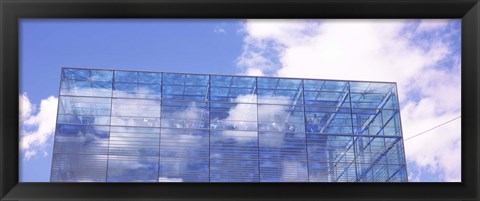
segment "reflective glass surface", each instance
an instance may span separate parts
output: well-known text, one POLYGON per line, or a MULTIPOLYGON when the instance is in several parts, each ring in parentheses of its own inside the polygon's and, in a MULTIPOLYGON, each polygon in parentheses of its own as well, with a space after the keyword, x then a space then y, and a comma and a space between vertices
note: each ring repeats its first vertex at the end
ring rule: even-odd
POLYGON ((303 79, 149 72, 69 68, 63 68, 62 73, 52 166, 51 181, 58 182, 367 182, 407 182, 404 150, 396 84, 381 82, 303 79))

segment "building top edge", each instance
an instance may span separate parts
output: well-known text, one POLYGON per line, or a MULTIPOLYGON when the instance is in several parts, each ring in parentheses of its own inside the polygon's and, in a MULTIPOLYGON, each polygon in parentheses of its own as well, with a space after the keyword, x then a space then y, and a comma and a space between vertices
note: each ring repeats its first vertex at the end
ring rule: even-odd
POLYGON ((397 85, 397 82, 387 81, 382 81, 360 80, 348 80, 336 79, 314 78, 290 77, 285 77, 263 76, 253 76, 249 75, 227 74, 222 74, 202 73, 180 72, 157 71, 139 70, 114 69, 112 68, 96 68, 78 67, 66 66, 62 66, 61 69, 72 69, 93 70, 103 70, 118 71, 137 72, 158 73, 179 74, 201 75, 225 76, 242 77, 263 78, 284 79, 292 79, 313 80, 338 81, 351 82, 361 82, 380 83, 384 83, 397 85))

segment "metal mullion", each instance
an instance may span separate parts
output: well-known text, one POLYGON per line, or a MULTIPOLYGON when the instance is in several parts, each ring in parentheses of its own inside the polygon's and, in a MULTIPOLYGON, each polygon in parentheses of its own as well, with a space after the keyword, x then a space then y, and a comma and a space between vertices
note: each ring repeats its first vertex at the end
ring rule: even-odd
POLYGON ((182 96, 184 100, 186 95, 185 94, 186 89, 185 91, 186 86, 185 81, 186 77, 184 74, 183 79, 183 85, 180 86, 183 86, 183 89, 182 96))
POLYGON ((227 98, 230 97, 230 93, 232 86, 233 81, 233 77, 232 76, 229 84, 227 95, 227 98))
MULTIPOLYGON (((258 108, 258 79, 259 78, 255 77, 255 88, 257 89, 256 98, 256 110, 257 130, 256 128, 257 136, 257 161, 258 167, 257 165, 258 171, 258 182, 261 182, 261 177, 260 160, 260 137, 259 126, 258 119, 259 121, 258 108)), ((252 91, 252 93, 255 93, 255 91, 252 91)))
POLYGON ((386 96, 387 99, 383 101, 382 100, 383 106, 381 103, 379 106, 379 108, 362 108, 365 109, 376 109, 377 111, 377 112, 372 118, 372 116, 367 119, 368 120, 364 123, 365 126, 362 125, 361 132, 363 133, 365 129, 369 127, 369 126, 373 121, 373 119, 381 112, 379 111, 388 110, 396 110, 394 109, 387 109, 383 108, 381 109, 380 107, 383 107, 386 103, 389 97, 390 93, 386 96), (365 125, 365 123, 366 123, 368 124, 365 125))
POLYGON ((318 98, 322 91, 322 90, 325 85, 326 81, 323 81, 322 85, 318 91, 317 95, 314 100, 315 101, 317 101, 318 98))
POLYGON ((208 98, 207 102, 208 106, 208 140, 209 144, 208 151, 208 181, 211 182, 211 126, 210 109, 210 105, 211 87, 211 75, 208 75, 208 85, 207 92, 208 98))
POLYGON ((108 143, 107 148, 107 157, 106 172, 106 176, 105 181, 108 182, 108 169, 109 165, 110 151, 110 142, 112 122, 112 118, 113 100, 113 96, 114 86, 113 86, 115 82, 115 72, 117 71, 112 71, 112 87, 110 99, 110 123, 108 127, 109 129, 108 143))
MULTIPOLYGON (((365 97, 366 94, 371 85, 372 82, 369 82, 369 84, 363 93, 358 93, 365 97)), ((358 105, 360 101, 360 99, 356 102, 355 106, 358 107, 358 105)))
MULTIPOLYGON (((297 92, 300 88, 300 91, 296 97, 292 105, 291 110, 289 113, 289 116, 286 118, 290 117, 291 114, 294 113, 295 108, 297 104, 298 100, 304 91, 303 85, 303 81, 302 79, 300 83, 301 87, 299 86, 297 90, 297 92)), ((304 103, 301 104, 304 105, 304 103)))
MULTIPOLYGON (((387 152, 388 153, 393 147, 394 146, 399 142, 399 139, 398 139, 393 143, 390 144, 392 145, 386 146, 385 145, 386 149, 387 150, 383 151, 385 149, 380 149, 380 150, 370 154, 372 157, 372 159, 374 155, 379 153, 382 152, 385 154, 383 155, 381 155, 376 158, 370 163, 368 163, 369 165, 369 167, 363 172, 361 176, 363 176, 369 171, 374 167, 372 166, 378 165, 378 161, 382 159, 384 155, 385 157, 387 152)), ((383 165, 387 165, 388 167, 388 163, 386 164, 381 164, 383 165)), ((388 172, 388 168, 387 166, 387 170, 388 172)))
POLYGON ((162 119, 163 101, 164 101, 163 98, 164 93, 163 92, 164 80, 164 76, 163 78, 164 73, 161 73, 160 93, 160 112, 159 121, 160 119, 159 126, 159 135, 158 152, 158 156, 157 175, 157 182, 161 182, 159 181, 160 175, 161 157, 161 147, 162 127, 162 119))
POLYGON ((281 80, 277 78, 277 81, 274 88, 274 95, 278 94, 277 93, 277 90, 279 89, 277 89, 279 81, 281 80))
MULTIPOLYGON (((307 182, 310 182, 309 172, 310 172, 309 160, 308 145, 308 138, 306 130, 307 121, 306 114, 305 93, 302 94, 303 98, 303 102, 304 101, 302 105, 303 108, 304 124, 305 146, 306 155, 307 175, 307 182)), ((304 81, 303 78, 301 82, 302 89, 303 93, 305 91, 304 88, 304 81)))
MULTIPOLYGON (((345 162, 347 163, 343 162, 335 163, 334 169, 335 167, 336 169, 337 164, 346 164, 346 166, 340 174, 340 175, 337 176, 336 181, 338 181, 338 180, 344 173, 348 171, 348 169, 353 162, 354 164, 354 161, 350 162, 345 162)), ((356 168, 355 171, 356 173, 356 168)), ((348 177, 348 175, 346 176, 348 177)), ((348 180, 348 178, 346 179, 348 180)))
MULTIPOLYGON (((379 130, 376 134, 377 137, 381 131, 383 131, 386 126, 395 116, 398 112, 396 110, 393 115, 386 121, 387 122, 383 124, 383 123, 382 124, 382 125, 379 130)), ((382 118, 382 122, 383 122, 383 117, 384 116, 379 116, 382 118)))
POLYGON ((352 161, 354 163, 355 173, 355 181, 357 181, 357 183, 360 179, 358 176, 357 170, 358 168, 356 160, 357 160, 356 149, 356 145, 355 132, 353 118, 353 110, 351 92, 351 82, 347 82, 347 91, 349 99, 350 107, 350 115, 352 134, 352 143, 354 155, 353 157, 354 157, 352 161))
MULTIPOLYGON (((53 140, 52 151, 52 158, 50 170, 50 182, 52 181, 53 171, 53 160, 55 153, 56 135, 58 123, 58 118, 60 103, 61 105, 60 100, 63 95, 61 94, 62 86, 64 75, 64 70, 62 67, 61 72, 60 81, 58 93, 58 100, 57 109, 56 111, 57 117, 55 121, 55 127, 53 140)), ((69 84, 68 81, 67 83, 69 84)))
MULTIPOLYGON (((322 128, 320 132, 320 133, 324 133, 323 132, 327 126, 331 123, 340 109, 341 108, 343 107, 340 107, 346 100, 348 96, 350 99, 350 104, 351 106, 351 97, 349 96, 349 92, 346 92, 344 96, 342 97, 342 101, 340 102, 339 103, 335 108, 336 111, 332 114, 331 113, 329 118, 322 128)), ((350 106, 350 110, 352 111, 351 108, 350 106)), ((352 121, 352 125, 353 127, 353 123, 352 121)), ((328 106, 327 108, 329 108, 328 106)))
MULTIPOLYGON (((368 146, 373 140, 374 139, 378 137, 385 138, 401 138, 398 136, 379 136, 379 133, 385 128, 386 124, 388 124, 394 117, 397 113, 399 111, 396 111, 393 116, 388 119, 387 123, 383 124, 379 130, 375 135, 368 135, 368 137, 372 137, 372 140, 369 141, 366 146, 368 146)), ((379 114, 378 112, 377 116, 379 114)), ((364 136, 363 134, 362 136, 364 136)))

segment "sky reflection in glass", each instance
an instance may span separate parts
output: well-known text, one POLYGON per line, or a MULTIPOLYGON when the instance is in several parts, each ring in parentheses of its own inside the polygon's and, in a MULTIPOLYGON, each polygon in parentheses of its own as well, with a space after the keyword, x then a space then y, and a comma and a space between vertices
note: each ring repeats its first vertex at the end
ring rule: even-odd
POLYGON ((128 182, 398 182, 407 181, 396 84, 390 83, 233 76, 85 69, 62 68, 62 75, 51 179, 55 182, 87 181, 128 182))

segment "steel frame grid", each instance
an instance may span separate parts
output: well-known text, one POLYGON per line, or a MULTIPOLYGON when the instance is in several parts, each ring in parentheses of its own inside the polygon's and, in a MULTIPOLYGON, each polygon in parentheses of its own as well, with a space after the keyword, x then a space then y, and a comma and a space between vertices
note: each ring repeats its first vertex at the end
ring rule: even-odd
MULTIPOLYGON (((208 79, 207 90, 205 95, 209 100, 206 102, 211 102, 210 99, 210 92, 211 88, 210 85, 210 81, 211 75, 207 74, 208 75, 208 79)), ((277 79, 276 86, 274 90, 275 94, 278 89, 277 90, 280 79, 298 79, 296 78, 275 78, 277 79)), ((357 81, 344 81, 347 83, 346 87, 348 87, 348 92, 345 97, 350 96, 350 87, 349 83, 352 82, 357 82, 357 81)), ((257 147, 259 147, 260 140, 259 140, 261 131, 258 130, 258 124, 257 126, 257 147)), ((255 83, 257 83, 253 86, 253 90, 252 93, 255 94, 255 92, 258 87, 258 82, 256 76, 255 79, 255 83)), ((308 163, 309 162, 308 157, 308 147, 306 147, 307 165, 307 174, 310 172, 308 163)), ((354 141, 350 146, 354 145, 357 137, 353 132, 353 130, 352 130, 352 134, 354 139, 354 141)), ((176 100, 170 99, 170 101, 184 101, 188 102, 195 101, 197 100, 176 100)), ((308 146, 308 138, 306 133, 304 133, 306 146, 308 146)), ((383 137, 392 138, 399 138, 399 136, 385 136, 383 137)), ((302 87, 303 85, 303 80, 313 80, 311 79, 300 79, 301 81, 301 85, 302 87)), ((354 153, 355 157, 351 162, 356 164, 356 156, 354 153)), ((322 92, 320 88, 317 94, 316 100, 321 92, 322 92)), ((295 99, 295 105, 288 105, 294 107, 298 105, 298 104, 295 99)), ((304 97, 304 91, 303 87, 302 88, 302 90, 298 93, 302 93, 304 97)), ((66 67, 62 68, 62 80, 63 78, 63 69, 71 69, 69 68, 64 68, 66 67)), ((131 71, 134 72, 152 72, 150 71, 131 71)), ((96 69, 83 68, 81 69, 92 70, 98 70, 96 69)), ((389 83, 391 84, 393 82, 376 82, 379 83, 389 83)), ((339 103, 340 107, 345 100, 345 99, 339 103)), ((379 137, 375 135, 372 135, 374 136, 369 135, 367 136, 370 137, 379 137)), ((258 154, 257 152, 258 157, 260 157, 260 150, 258 150, 258 154)), ((234 104, 238 104, 239 103, 225 102, 226 103, 234 104)), ((305 116, 306 114, 306 110, 304 108, 303 112, 305 116)), ((253 77, 251 76, 236 76, 239 77, 253 77)), ((232 85, 233 79, 231 79, 230 82, 230 86, 232 85)), ((257 101, 255 104, 259 105, 258 100, 258 95, 257 97, 257 101)), ((304 104, 299 104, 304 107, 308 106, 303 103, 304 104)), ((257 111, 257 121, 259 121, 258 116, 258 108, 257 111)), ((160 103, 162 104, 164 100, 160 99, 160 103)), ((175 74, 187 74, 185 73, 172 73, 175 74)), ((355 173, 357 173, 357 167, 355 167, 355 173)), ((110 69, 98 69, 101 70, 112 70, 110 69)), ((338 112, 339 106, 335 107, 338 112)), ((306 122, 307 120, 304 115, 304 121, 306 122)), ((112 87, 112 91, 111 93, 113 94, 114 88, 112 87)), ((260 174, 260 166, 258 167, 259 171, 259 176, 260 174)), ((159 161, 161 157, 159 151, 159 161)), ((309 176, 307 176, 307 181, 309 181, 309 176)), ((370 82, 369 87, 372 83, 376 83, 374 82, 370 82)), ((403 138, 401 135, 400 137, 403 142, 403 138)), ((164 78, 162 78, 162 83, 164 82, 164 78)), ((161 88, 162 95, 163 97, 163 89, 162 90, 161 88)), ((157 176, 160 176, 160 173, 158 172, 157 176)), ((114 81, 112 79, 112 84, 113 86, 114 81)), ((209 116, 208 120, 211 121, 211 119, 209 116)), ((164 84, 160 84, 162 88, 164 84)), ((352 120, 353 122, 353 117, 351 117, 351 122, 352 120)), ((383 125, 381 129, 382 130, 385 125, 383 125)), ((302 98, 305 102, 305 97, 302 98)), ((269 104, 261 104, 264 105, 271 105, 269 104)), ((162 125, 160 125, 160 128, 163 128, 162 125)), ((113 95, 112 95, 111 99, 113 100, 113 95)), ((398 102, 398 95, 397 97, 397 104, 398 102)), ((158 168, 160 168, 160 164, 159 163, 158 168)), ((78 68, 71 68, 74 69, 80 69, 78 68)), ((352 104, 351 100, 350 99, 350 104, 352 104)), ((324 79, 320 79, 324 81, 326 80, 324 79)), ((184 95, 185 97, 185 93, 181 93, 184 95)), ((209 110, 210 108, 210 104, 208 104, 209 106, 209 110)), ((352 110, 352 107, 350 107, 350 110, 352 110)), ((112 112, 111 108, 109 112, 112 112)), ((353 116, 353 113, 349 114, 353 116)), ((352 129, 354 124, 352 123, 352 129)), ((354 146, 355 151, 356 147, 357 146, 354 146)), ((324 82, 322 86, 326 83, 324 82)), ((396 175, 392 175, 391 177, 392 177, 396 175)), ((358 175, 357 177, 356 175, 357 179, 358 181, 358 175)), ((203 74, 198 74, 201 75, 205 75, 203 74)), ((115 71, 117 70, 113 70, 111 71, 115 71)), ((125 70, 121 70, 119 71, 123 71, 125 70)), ((336 81, 338 80, 334 80, 332 81, 336 81)), ((362 82, 363 81, 359 81, 358 82, 362 82)), ((392 116, 390 119, 394 117, 392 116)), ((209 129, 210 131, 210 127, 209 125, 209 129)), ((337 135, 339 134, 335 134, 333 135, 337 135)), ((210 148, 210 144, 209 142, 209 146, 210 148)), ((209 171, 210 173, 210 169, 209 167, 209 171)), ((209 176, 210 178, 210 174, 209 172, 209 176)), ((377 110, 378 111, 378 108, 376 108, 377 110)), ((378 115, 378 112, 377 113, 376 115, 378 115)), ((346 170, 342 171, 345 172, 346 170)), ((367 91, 367 89, 364 90, 367 91)), ((161 116, 160 119, 162 119, 161 116)), ((61 90, 61 85, 60 88, 61 90)), ((184 89, 185 91, 185 86, 184 89)), ((230 93, 230 88, 229 91, 230 93)), ((62 96, 64 95, 59 95, 62 96)), ((258 163, 260 162, 259 160, 258 163)), ((161 124, 161 120, 160 123, 161 124)))

